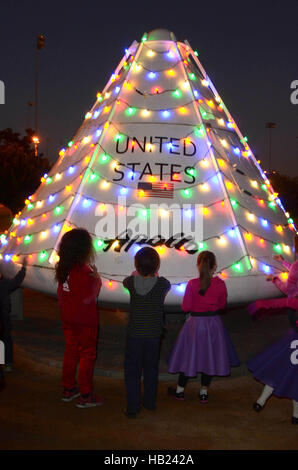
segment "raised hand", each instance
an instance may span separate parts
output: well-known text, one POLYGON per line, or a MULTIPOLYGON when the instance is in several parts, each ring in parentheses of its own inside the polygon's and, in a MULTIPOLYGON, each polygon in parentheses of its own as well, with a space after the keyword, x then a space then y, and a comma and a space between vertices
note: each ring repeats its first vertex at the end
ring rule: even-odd
POLYGON ((283 256, 279 255, 274 255, 273 258, 277 261, 283 262, 284 260, 283 256))

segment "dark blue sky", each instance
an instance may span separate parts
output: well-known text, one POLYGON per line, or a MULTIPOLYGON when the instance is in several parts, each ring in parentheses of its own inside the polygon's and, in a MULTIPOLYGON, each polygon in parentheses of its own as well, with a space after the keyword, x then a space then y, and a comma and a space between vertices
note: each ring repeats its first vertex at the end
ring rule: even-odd
MULTIPOLYGON (((298 177, 298 105, 293 105, 290 100, 290 85, 293 80, 298 80, 298 0, 220 1, 193 1, 177 2, 165 0, 153 1, 108 2, 87 0, 83 2, 58 1, 40 2, 27 0, 5 2, 0 11, 0 80, 4 81, 6 88, 6 105, 0 105, 0 129, 11 127, 22 134, 28 122, 28 101, 34 101, 35 55, 36 36, 43 33, 46 37, 46 48, 40 52, 39 126, 42 143, 40 150, 46 153, 47 148, 51 162, 56 160, 58 150, 68 142, 81 124, 85 114, 95 101, 96 93, 102 89, 124 54, 124 49, 132 43, 134 39, 140 40, 144 32, 161 27, 166 28, 174 32, 178 40, 188 39, 193 49, 199 50, 199 58, 243 134, 248 136, 250 147, 260 159, 264 169, 268 167, 265 121, 277 122, 277 128, 272 131, 273 153, 272 157, 274 169, 298 177)), ((31 126, 33 126, 33 112, 31 108, 31 126)))

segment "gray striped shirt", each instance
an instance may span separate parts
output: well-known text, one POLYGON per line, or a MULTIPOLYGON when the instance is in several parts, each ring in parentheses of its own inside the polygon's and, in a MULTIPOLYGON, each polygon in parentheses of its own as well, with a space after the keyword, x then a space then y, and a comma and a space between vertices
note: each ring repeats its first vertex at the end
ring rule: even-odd
POLYGON ((163 324, 163 309, 165 297, 171 286, 170 282, 165 277, 158 277, 157 280, 151 290, 145 295, 138 293, 135 287, 134 276, 129 276, 123 280, 124 287, 128 289, 130 294, 130 313, 128 325, 128 335, 135 337, 154 338, 159 336, 162 334, 163 324))

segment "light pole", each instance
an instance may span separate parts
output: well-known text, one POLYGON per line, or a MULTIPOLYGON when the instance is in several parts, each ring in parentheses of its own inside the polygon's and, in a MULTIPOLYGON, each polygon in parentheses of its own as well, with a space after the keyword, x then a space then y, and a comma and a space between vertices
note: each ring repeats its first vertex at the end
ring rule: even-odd
POLYGON ((45 45, 45 36, 43 35, 38 35, 37 37, 36 50, 36 59, 35 80, 35 129, 36 135, 38 132, 38 54, 39 50, 43 49, 45 45))
POLYGON ((32 140, 34 144, 35 153, 34 151, 35 157, 37 157, 38 153, 38 145, 40 142, 38 137, 37 136, 33 136, 32 139, 32 140))

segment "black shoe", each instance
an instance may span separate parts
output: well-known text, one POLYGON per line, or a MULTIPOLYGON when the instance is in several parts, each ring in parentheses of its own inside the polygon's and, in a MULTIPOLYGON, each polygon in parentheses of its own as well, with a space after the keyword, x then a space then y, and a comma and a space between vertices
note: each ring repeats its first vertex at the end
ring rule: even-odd
POLYGON ((206 391, 203 392, 198 394, 199 395, 200 403, 205 404, 209 403, 208 402, 208 392, 206 391))
POLYGON ((184 401, 184 392, 177 393, 176 390, 177 389, 173 387, 169 387, 168 390, 168 394, 172 396, 179 401, 184 401))
POLYGON ((256 401, 253 405, 253 410, 259 413, 259 412, 263 410, 264 406, 261 405, 257 402, 256 401))
POLYGON ((296 425, 294 424, 298 425, 298 418, 296 417, 292 417, 292 421, 291 419, 292 424, 293 424, 296 425))

